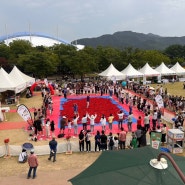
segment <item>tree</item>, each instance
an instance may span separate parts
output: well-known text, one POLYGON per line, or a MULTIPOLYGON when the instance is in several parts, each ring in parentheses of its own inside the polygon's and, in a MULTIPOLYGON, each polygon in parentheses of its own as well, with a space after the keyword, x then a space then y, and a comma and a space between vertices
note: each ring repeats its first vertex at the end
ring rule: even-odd
POLYGON ((15 40, 9 44, 11 56, 10 54, 10 61, 12 64, 13 65, 17 65, 17 61, 19 57, 19 55, 28 53, 29 52, 32 50, 32 46, 30 42, 29 41, 21 40, 15 40))
POLYGON ((44 78, 57 72, 57 67, 59 63, 59 60, 57 55, 48 51, 49 52, 45 52, 33 51, 27 54, 19 55, 18 64, 20 66, 23 68, 25 73, 29 73, 32 72, 36 78, 44 78))
POLYGON ((77 51, 75 55, 69 60, 67 64, 74 76, 77 75, 79 75, 81 78, 82 81, 85 75, 85 74, 95 72, 93 71, 97 68, 95 60, 92 53, 91 54, 92 50, 91 48, 85 48, 85 49, 77 51))
POLYGON ((74 56, 75 56, 77 51, 75 47, 74 46, 61 44, 59 45, 58 46, 57 44, 52 47, 50 47, 50 50, 54 52, 58 57, 59 61, 58 70, 58 74, 63 75, 71 75, 71 72, 68 64, 71 60, 73 57, 74 56))
POLYGON ((180 45, 172 45, 168 47, 167 47, 164 52, 164 54, 166 54, 170 59, 183 58, 184 60, 185 56, 185 44, 184 46, 180 45))
POLYGON ((0 66, 7 70, 8 71, 9 71, 11 67, 9 63, 10 51, 10 49, 6 44, 2 43, 0 45, 0 66))

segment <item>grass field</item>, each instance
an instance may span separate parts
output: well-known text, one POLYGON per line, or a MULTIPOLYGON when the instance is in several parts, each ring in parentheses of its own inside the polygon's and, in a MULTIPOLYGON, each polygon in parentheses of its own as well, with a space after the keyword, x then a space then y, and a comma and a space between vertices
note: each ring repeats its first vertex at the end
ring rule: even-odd
POLYGON ((185 89, 183 89, 183 82, 177 82, 173 83, 159 84, 151 84, 152 87, 157 88, 155 87, 160 86, 162 85, 164 89, 164 91, 167 87, 167 92, 171 95, 175 95, 185 97, 185 89))

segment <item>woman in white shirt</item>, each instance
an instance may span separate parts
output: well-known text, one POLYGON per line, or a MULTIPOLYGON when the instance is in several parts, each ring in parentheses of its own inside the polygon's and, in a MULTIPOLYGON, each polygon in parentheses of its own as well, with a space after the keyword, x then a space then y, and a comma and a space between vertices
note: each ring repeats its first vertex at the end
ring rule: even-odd
POLYGON ((72 124, 73 122, 74 131, 74 135, 78 135, 78 122, 77 124, 79 117, 78 113, 77 116, 76 114, 73 118, 72 124))
POLYGON ((19 160, 18 158, 19 163, 25 163, 27 160, 27 153, 25 149, 22 149, 22 151, 19 155, 19 160))
POLYGON ((95 120, 97 116, 97 114, 93 115, 89 116, 88 114, 88 118, 90 119, 90 127, 91 133, 94 132, 94 128, 95 120))
POLYGON ((106 119, 104 115, 103 114, 100 120, 101 126, 102 126, 102 130, 104 130, 105 132, 106 128, 106 119))

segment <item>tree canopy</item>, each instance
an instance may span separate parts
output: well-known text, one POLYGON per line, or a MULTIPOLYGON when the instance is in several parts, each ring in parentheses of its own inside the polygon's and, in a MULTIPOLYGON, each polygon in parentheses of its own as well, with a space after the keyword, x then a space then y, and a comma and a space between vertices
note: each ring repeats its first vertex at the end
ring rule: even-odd
POLYGON ((177 45, 173 45, 167 48, 163 51, 151 50, 147 50, 135 49, 130 47, 121 50, 109 47, 105 47, 99 46, 95 48, 90 47, 86 47, 82 50, 77 50, 75 46, 69 45, 57 44, 50 47, 41 46, 33 47, 29 41, 21 40, 16 40, 9 44, 9 47, 3 43, 0 44, 0 65, 8 71, 15 65, 19 68, 24 72, 28 74, 33 74, 37 78, 43 78, 54 75, 58 75, 63 76, 67 75, 73 77, 79 77, 83 78, 85 75, 90 74, 99 73, 106 69, 111 63, 119 70, 122 70, 130 63, 137 69, 141 68, 147 61, 151 66, 156 67, 163 62, 166 64, 173 64, 178 61, 181 65, 185 60, 185 46, 177 45))

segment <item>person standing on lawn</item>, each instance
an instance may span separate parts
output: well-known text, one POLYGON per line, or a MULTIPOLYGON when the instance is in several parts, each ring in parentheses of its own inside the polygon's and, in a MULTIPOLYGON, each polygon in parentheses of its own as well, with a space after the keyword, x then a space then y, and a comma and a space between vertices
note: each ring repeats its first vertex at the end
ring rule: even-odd
POLYGON ((53 156, 53 161, 54 163, 56 160, 57 145, 58 144, 56 140, 55 141, 55 137, 53 137, 51 141, 49 143, 50 151, 50 155, 48 159, 49 160, 51 160, 53 156))
POLYGON ((32 178, 34 179, 36 176, 36 172, 38 165, 38 159, 36 155, 35 156, 34 151, 35 150, 31 149, 30 154, 28 157, 29 170, 28 173, 27 178, 28 180, 31 176, 31 173, 33 169, 33 174, 32 178))

